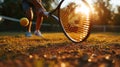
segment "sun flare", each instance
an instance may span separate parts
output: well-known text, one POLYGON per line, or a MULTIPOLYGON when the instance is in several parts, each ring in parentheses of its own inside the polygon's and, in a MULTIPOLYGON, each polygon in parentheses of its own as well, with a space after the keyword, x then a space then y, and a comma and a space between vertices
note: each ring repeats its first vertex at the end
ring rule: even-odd
POLYGON ((87 2, 79 2, 81 3, 76 2, 78 6, 76 7, 75 12, 76 13, 81 13, 88 16, 91 14, 92 14, 96 11, 95 10, 93 6, 93 1, 89 0, 85 1, 87 2))
POLYGON ((81 6, 77 6, 75 10, 75 13, 82 13, 86 15, 89 15, 90 11, 90 8, 83 4, 81 6))

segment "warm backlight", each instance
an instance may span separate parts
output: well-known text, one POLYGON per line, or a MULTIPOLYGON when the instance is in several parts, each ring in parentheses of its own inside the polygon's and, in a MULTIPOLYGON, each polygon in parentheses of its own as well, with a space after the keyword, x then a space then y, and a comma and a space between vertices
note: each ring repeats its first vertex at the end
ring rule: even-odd
POLYGON ((75 13, 82 13, 86 15, 89 15, 90 11, 90 8, 83 4, 81 6, 77 6, 75 10, 75 13))

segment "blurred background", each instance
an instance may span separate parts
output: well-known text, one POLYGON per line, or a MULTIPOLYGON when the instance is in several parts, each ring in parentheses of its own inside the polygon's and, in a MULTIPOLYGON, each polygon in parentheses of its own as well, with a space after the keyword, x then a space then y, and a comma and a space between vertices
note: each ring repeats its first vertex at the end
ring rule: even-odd
MULTIPOLYGON (((86 1, 90 2, 94 9, 93 17, 95 18, 92 18, 92 31, 95 32, 120 32, 120 0, 88 0, 86 1)), ((23 0, 0 0, 0 16, 4 16, 14 18, 20 19, 20 18, 24 17, 24 13, 22 9, 21 2, 23 0)), ((5 31, 24 31, 25 29, 24 27, 20 26, 19 22, 7 20, 8 19, 4 19, 0 17, 0 32, 5 31)), ((42 26, 41 30, 44 31, 61 31, 61 29, 58 23, 55 22, 57 21, 52 21, 52 23, 49 19, 45 19, 42 26)), ((49 11, 55 8, 55 7, 59 2, 61 0, 42 0, 43 2, 43 4, 47 11, 49 11)), ((33 28, 32 28, 33 30, 35 25, 33 23, 33 28)), ((36 19, 32 20, 35 21, 35 20, 36 19)))

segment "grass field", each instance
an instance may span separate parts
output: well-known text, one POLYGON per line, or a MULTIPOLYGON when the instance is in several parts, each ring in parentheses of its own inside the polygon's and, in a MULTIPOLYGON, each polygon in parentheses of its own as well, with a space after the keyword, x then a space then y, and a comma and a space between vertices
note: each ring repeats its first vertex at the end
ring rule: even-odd
MULTIPOLYGON (((118 56, 119 60, 120 58, 120 33, 113 33, 109 32, 103 33, 91 33, 91 34, 87 40, 81 43, 76 43, 78 44, 73 43, 66 38, 63 33, 43 33, 44 38, 38 37, 34 35, 31 37, 26 37, 24 36, 24 32, 0 32, 0 67, 7 67, 11 63, 13 66, 10 67, 19 67, 16 65, 22 65, 22 67, 25 67, 27 64, 27 67, 38 67, 42 66, 44 67, 44 65, 43 65, 43 61, 46 61, 44 64, 47 64, 48 66, 49 67, 62 67, 62 66, 58 66, 63 64, 63 66, 64 67, 64 64, 68 65, 65 67, 73 67, 77 65, 79 66, 86 67, 84 63, 81 64, 83 65, 80 65, 81 61, 87 61, 85 60, 84 60, 84 54, 88 54, 86 55, 89 56, 89 57, 95 53, 96 54, 100 56, 95 58, 99 58, 102 56, 106 57, 106 55, 112 57, 110 56, 118 56), (75 63, 71 65, 73 66, 68 66, 72 64, 71 60, 75 61, 73 62, 75 63), (83 58, 82 60, 78 59, 82 57, 83 57, 83 58), (39 60, 36 61, 36 57, 38 59, 39 57, 39 60), (21 57, 22 59, 24 61, 21 61, 21 57), (52 55, 52 59, 51 61, 51 57, 52 55), (63 63, 61 62, 66 61, 63 63), (62 57, 62 61, 61 59, 62 57), (66 59, 67 57, 67 61, 66 59), (57 64, 56 62, 57 60, 57 64), (31 65, 33 66, 30 66, 31 65)), ((115 60, 111 62, 116 62, 117 63, 111 64, 113 63, 108 64, 113 66, 110 67, 119 67, 119 62, 120 60, 115 61, 115 60)), ((93 65, 97 65, 100 67, 104 62, 97 60, 93 63, 97 63, 93 65)), ((89 61, 85 62, 87 65, 91 63, 89 61)), ((108 67, 106 66, 101 66, 104 67, 108 67)), ((117 57, 113 58, 115 59, 117 57)), ((111 61, 111 57, 110 59, 110 61, 111 61)), ((91 66, 93 64, 92 62, 91 66)), ((106 62, 105 64, 107 64, 106 62)))

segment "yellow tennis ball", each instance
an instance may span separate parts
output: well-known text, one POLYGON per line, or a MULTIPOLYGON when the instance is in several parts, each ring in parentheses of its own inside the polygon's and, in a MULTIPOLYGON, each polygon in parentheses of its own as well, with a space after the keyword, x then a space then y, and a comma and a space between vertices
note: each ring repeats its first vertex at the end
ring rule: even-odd
POLYGON ((20 24, 23 26, 27 26, 29 24, 29 20, 26 18, 24 17, 20 19, 20 24))

